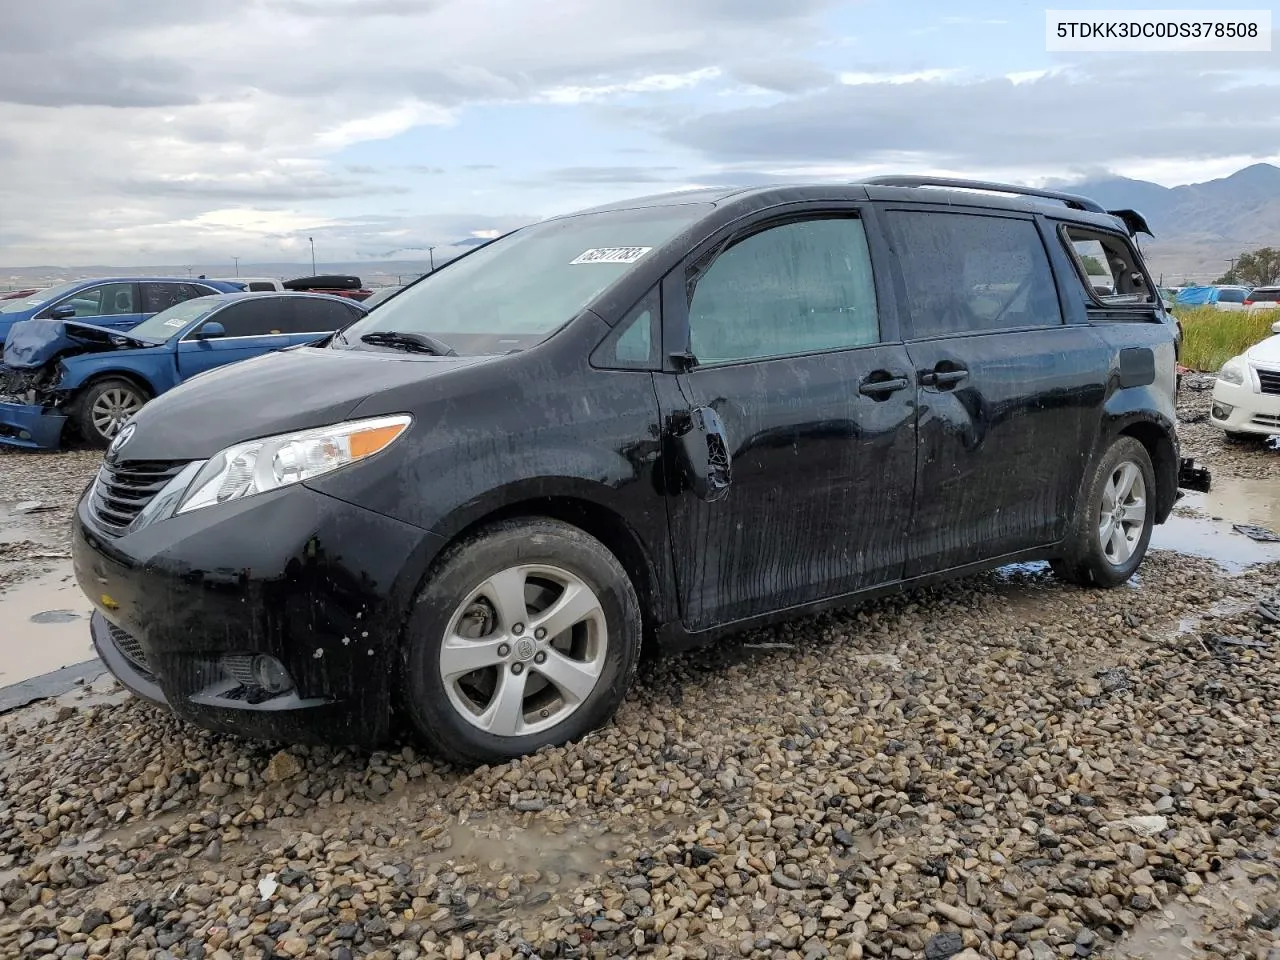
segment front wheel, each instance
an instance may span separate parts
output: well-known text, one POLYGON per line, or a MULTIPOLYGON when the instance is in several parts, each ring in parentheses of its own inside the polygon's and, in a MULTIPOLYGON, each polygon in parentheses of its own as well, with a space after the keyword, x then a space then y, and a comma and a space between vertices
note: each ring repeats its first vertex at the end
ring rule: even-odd
POLYGON ((1132 437, 1119 437, 1098 462, 1076 513, 1064 556, 1052 562, 1052 569, 1063 580, 1085 586, 1115 587, 1127 582, 1137 570, 1148 549, 1155 517, 1155 476, 1149 455, 1141 443, 1132 437))
POLYGON ((108 447, 125 422, 142 408, 149 398, 138 386, 126 380, 113 378, 93 383, 86 389, 79 402, 77 421, 80 433, 85 441, 99 448, 108 447))
POLYGON ((421 593, 409 621, 404 654, 403 703, 416 728, 437 754, 462 765, 501 762, 578 738, 607 722, 619 707, 636 672, 641 645, 641 617, 635 590, 619 562, 603 544, 578 528, 548 518, 504 521, 449 549, 421 593))

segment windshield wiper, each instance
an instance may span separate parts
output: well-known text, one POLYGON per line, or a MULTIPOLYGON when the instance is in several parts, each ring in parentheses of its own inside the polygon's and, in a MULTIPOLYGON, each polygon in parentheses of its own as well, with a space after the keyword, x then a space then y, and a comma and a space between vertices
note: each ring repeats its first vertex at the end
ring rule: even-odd
POLYGON ((443 357, 458 356, 456 349, 436 338, 425 334, 391 331, 380 331, 366 334, 360 337, 362 342, 401 349, 407 352, 419 352, 443 357))

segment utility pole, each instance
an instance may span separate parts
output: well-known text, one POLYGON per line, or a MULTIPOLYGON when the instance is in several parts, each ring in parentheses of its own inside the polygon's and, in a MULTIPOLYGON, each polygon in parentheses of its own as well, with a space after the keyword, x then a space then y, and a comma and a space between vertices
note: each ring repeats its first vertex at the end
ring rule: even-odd
POLYGON ((434 261, 433 252, 435 248, 433 246, 428 248, 430 268, 430 272, 434 273, 434 261))
POLYGON ((308 237, 311 253, 312 276, 316 275, 316 263, 315 258, 314 237, 308 237))
POLYGON ((240 257, 236 256, 232 257, 235 267, 235 276, 238 277, 239 275, 239 265, 238 267, 240 257))
POLYGON ((1234 266, 1237 258, 1231 258, 1223 262, 1229 262, 1229 270, 1228 275, 1234 279, 1234 266))

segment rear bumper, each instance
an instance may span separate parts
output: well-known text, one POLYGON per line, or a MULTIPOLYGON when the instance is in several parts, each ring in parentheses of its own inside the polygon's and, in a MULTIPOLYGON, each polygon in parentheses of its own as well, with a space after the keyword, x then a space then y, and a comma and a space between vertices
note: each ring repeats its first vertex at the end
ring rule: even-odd
POLYGON ((62 432, 68 418, 47 406, 10 403, 0 403, 0 445, 33 450, 57 450, 60 445, 62 432))

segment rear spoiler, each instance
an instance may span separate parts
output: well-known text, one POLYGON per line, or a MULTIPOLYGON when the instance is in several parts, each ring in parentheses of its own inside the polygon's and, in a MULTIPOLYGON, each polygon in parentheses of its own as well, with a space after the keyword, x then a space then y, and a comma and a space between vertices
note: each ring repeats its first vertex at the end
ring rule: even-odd
POLYGON ((1118 209, 1106 211, 1111 215, 1116 217, 1122 221, 1131 236, 1135 236, 1139 233, 1143 233, 1154 238, 1154 234, 1143 216, 1135 210, 1129 209, 1118 209))

